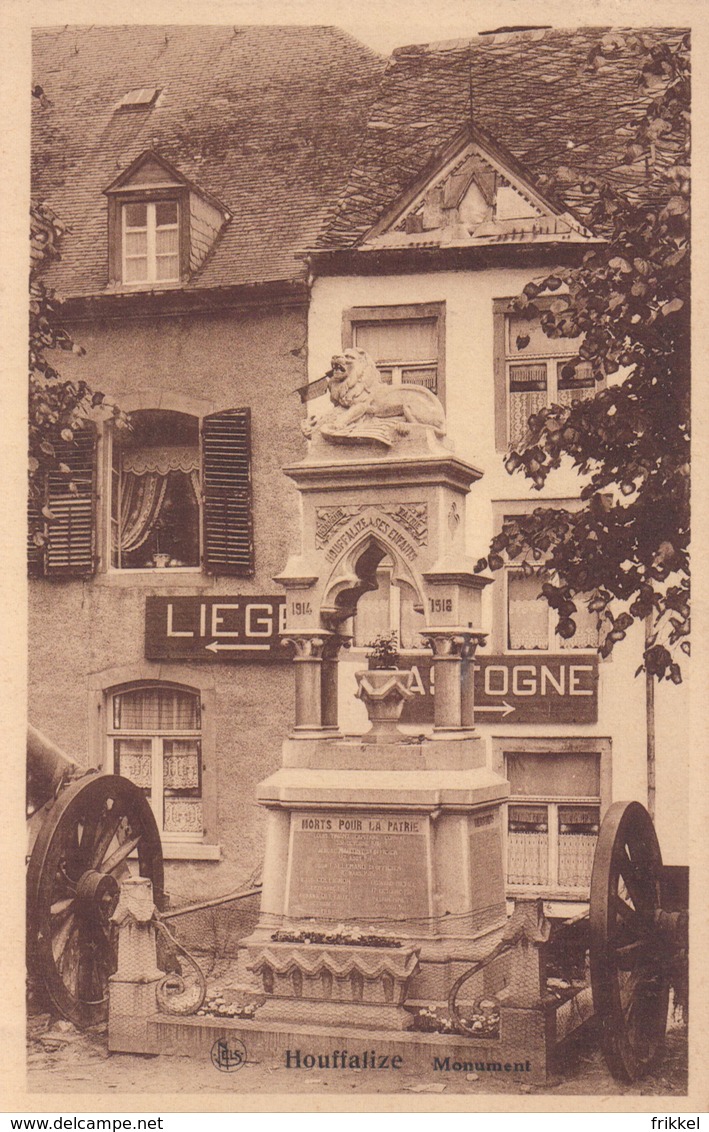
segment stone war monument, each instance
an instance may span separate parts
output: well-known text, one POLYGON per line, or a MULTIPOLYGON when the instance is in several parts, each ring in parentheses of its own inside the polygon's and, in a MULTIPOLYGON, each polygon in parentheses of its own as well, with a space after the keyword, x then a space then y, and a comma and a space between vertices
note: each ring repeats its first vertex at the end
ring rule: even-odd
POLYGON ((367 354, 354 348, 333 359, 330 383, 331 410, 304 427, 310 446, 304 461, 283 470, 299 489, 302 503, 302 541, 277 579, 287 592, 286 643, 292 648, 295 677, 295 721, 283 747, 282 768, 258 786, 258 801, 269 815, 261 908, 258 927, 246 941, 247 967, 266 997, 257 1022, 401 1032, 411 1028, 417 1004, 445 1003, 450 985, 472 962, 492 952, 506 925, 500 809, 509 789, 505 780, 486 767, 483 746, 473 724, 473 659, 481 634, 481 592, 490 579, 476 575, 465 549, 466 496, 482 472, 455 456, 445 438, 445 414, 438 399, 423 387, 385 385, 367 354), (376 568, 387 554, 393 560, 395 583, 407 590, 426 620, 421 635, 432 650, 435 673, 434 725, 430 734, 412 739, 399 731, 396 721, 410 690, 411 673, 397 670, 359 672, 353 690, 366 704, 372 726, 364 736, 341 735, 337 719, 338 653, 351 640, 352 620, 361 594, 376 588, 376 568))

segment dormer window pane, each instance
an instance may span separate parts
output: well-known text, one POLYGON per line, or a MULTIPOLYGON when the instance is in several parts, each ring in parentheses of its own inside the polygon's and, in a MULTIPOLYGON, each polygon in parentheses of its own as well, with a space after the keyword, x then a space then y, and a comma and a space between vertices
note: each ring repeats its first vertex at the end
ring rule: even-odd
POLYGON ((127 228, 146 228, 147 224, 147 204, 143 203, 134 203, 125 205, 125 222, 127 228))
POLYGON ((126 249, 126 255, 130 257, 138 256, 147 257, 147 230, 128 230, 127 228, 125 245, 126 249))
POLYGON ((155 207, 156 213, 156 223, 158 227, 163 227, 169 225, 177 225, 178 217, 177 206, 177 202, 173 201, 156 203, 155 207))
POLYGON ((157 228, 156 233, 156 275, 159 280, 170 280, 178 278, 179 274, 178 245, 178 232, 176 224, 169 227, 157 228))
POLYGON ((126 257, 124 280, 127 283, 147 281, 147 259, 143 257, 126 257))
POLYGON ((123 283, 177 282, 180 278, 178 205, 176 201, 130 203, 123 206, 123 283))

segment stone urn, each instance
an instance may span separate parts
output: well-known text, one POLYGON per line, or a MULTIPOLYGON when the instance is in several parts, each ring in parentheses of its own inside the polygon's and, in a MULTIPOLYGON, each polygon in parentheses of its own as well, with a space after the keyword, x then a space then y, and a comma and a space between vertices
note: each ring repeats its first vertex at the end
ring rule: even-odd
POLYGON ((412 689, 414 674, 411 670, 388 669, 370 669, 355 672, 358 687, 355 695, 364 702, 371 725, 370 730, 362 736, 362 741, 370 743, 399 742, 402 736, 398 724, 404 705, 415 693, 412 689))

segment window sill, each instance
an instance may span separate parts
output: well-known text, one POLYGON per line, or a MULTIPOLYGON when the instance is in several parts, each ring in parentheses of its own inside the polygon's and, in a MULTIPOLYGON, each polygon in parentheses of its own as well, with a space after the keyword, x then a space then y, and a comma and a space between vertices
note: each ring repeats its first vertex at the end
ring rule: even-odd
POLYGON ((527 899, 532 898, 539 898, 546 902, 555 901, 572 902, 586 905, 589 895, 588 887, 569 888, 565 889, 557 887, 553 888, 548 885, 523 885, 506 883, 506 894, 508 899, 523 897, 527 899))
POLYGON ((151 568, 123 571, 113 570, 103 573, 97 573, 93 580, 94 585, 120 588, 138 584, 142 587, 154 587, 162 590, 170 587, 196 589, 208 589, 213 583, 213 577, 202 572, 199 567, 153 569, 151 568))
MULTIPOLYGON (((589 908, 589 900, 577 896, 568 898, 558 897, 550 898, 542 897, 544 915, 550 919, 568 919, 588 914, 589 908)), ((514 913, 515 901, 521 894, 516 892, 512 895, 508 890, 506 902, 508 917, 514 913)))
POLYGON ((221 846, 212 844, 181 842, 167 842, 163 841, 162 846, 164 860, 222 860, 221 846))
POLYGON ((142 281, 134 283, 127 283, 111 284, 107 285, 103 293, 110 294, 160 293, 166 291, 171 291, 178 290, 186 285, 187 280, 180 280, 170 281, 142 281))

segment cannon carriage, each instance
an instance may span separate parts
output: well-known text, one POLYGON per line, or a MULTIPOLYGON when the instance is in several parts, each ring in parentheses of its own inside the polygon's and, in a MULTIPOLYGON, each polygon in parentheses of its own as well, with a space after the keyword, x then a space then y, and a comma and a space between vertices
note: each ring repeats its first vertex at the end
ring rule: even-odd
POLYGON ((27 877, 27 955, 29 972, 45 987, 49 999, 60 1014, 81 1028, 104 1021, 108 1015, 108 981, 117 963, 117 935, 111 918, 118 901, 121 882, 132 872, 151 879, 155 905, 159 910, 164 904, 164 872, 160 837, 153 813, 142 791, 125 777, 82 769, 48 739, 30 725, 27 740, 27 802, 30 843, 27 877))

